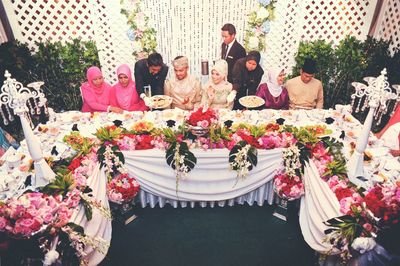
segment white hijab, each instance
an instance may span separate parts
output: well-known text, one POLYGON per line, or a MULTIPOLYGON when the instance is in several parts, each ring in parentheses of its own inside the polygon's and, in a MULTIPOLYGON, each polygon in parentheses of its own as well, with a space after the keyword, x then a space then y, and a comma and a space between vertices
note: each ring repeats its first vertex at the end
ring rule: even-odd
POLYGON ((273 97, 278 97, 282 92, 283 86, 278 84, 277 79, 279 75, 283 70, 282 68, 274 67, 273 68, 269 68, 263 78, 264 79, 265 78, 264 82, 267 83, 267 84, 269 91, 273 97))

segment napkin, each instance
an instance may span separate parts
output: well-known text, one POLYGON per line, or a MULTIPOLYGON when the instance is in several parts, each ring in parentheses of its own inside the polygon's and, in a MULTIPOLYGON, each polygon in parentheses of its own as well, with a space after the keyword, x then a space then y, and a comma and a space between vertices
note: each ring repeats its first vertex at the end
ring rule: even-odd
POLYGON ((276 119, 276 123, 280 125, 283 125, 285 121, 285 119, 283 118, 278 118, 280 119, 276 119))
POLYGON ((122 125, 122 121, 117 119, 113 121, 113 123, 116 127, 120 127, 122 125))
POLYGON ((232 126, 233 122, 232 120, 226 120, 224 123, 225 126, 229 128, 232 126))
POLYGON ((57 156, 59 153, 56 148, 56 146, 53 146, 52 150, 51 151, 51 155, 53 155, 57 156))
POLYGON ((327 117, 326 119, 325 117, 325 123, 327 124, 331 124, 336 120, 331 117, 327 117))
POLYGON ((166 122, 168 127, 174 127, 176 123, 176 121, 172 120, 167 120, 166 122))
POLYGON ((73 131, 79 131, 78 126, 75 122, 75 125, 74 123, 71 129, 73 131))

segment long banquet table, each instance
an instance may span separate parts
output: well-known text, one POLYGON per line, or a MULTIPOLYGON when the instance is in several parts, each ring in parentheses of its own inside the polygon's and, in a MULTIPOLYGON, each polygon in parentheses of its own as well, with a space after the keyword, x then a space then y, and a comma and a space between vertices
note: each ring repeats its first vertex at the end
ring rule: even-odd
MULTIPOLYGON (((167 204, 177 207, 195 206, 196 202, 201 206, 230 206, 243 203, 263 205, 265 201, 272 205, 274 195, 272 178, 282 162, 282 149, 264 150, 258 150, 258 165, 244 178, 237 179, 236 172, 229 169, 228 157, 229 151, 225 149, 204 150, 198 149, 193 150, 198 161, 196 166, 186 177, 182 177, 177 184, 175 173, 165 161, 165 151, 156 149, 150 150, 123 151, 126 165, 130 174, 136 177, 141 186, 141 190, 137 199, 143 207, 163 207, 167 204)), ((41 141, 45 156, 49 156, 54 146, 59 152, 58 158, 66 157, 74 152, 62 142, 62 137, 70 132, 72 125, 76 124, 83 136, 92 136, 96 129, 102 126, 111 125, 113 120, 117 119, 122 121, 124 127, 129 128, 132 124, 141 119, 152 122, 158 127, 166 126, 166 121, 171 120, 179 121, 183 119, 185 112, 177 110, 166 110, 162 112, 150 112, 144 113, 139 112, 127 113, 122 115, 101 113, 93 115, 76 112, 69 112, 55 115, 47 125, 48 129, 47 133, 35 131, 35 133, 41 141)), ((330 246, 323 242, 325 226, 322 222, 340 215, 337 199, 326 184, 322 182, 312 161, 306 168, 304 178, 306 195, 301 199, 300 218, 300 225, 306 242, 317 251, 322 252, 329 250, 330 246)), ((332 136, 337 137, 346 131, 345 144, 354 141, 362 125, 349 114, 345 108, 340 107, 336 110, 288 111, 279 111, 271 110, 238 112, 224 110, 220 111, 219 118, 222 122, 228 120, 255 124, 273 122, 279 118, 285 118, 285 124, 298 126, 324 124, 327 117, 333 117, 336 121, 331 125, 325 125, 333 131, 332 136)), ((111 241, 111 222, 96 212, 92 221, 86 221, 82 208, 77 210, 73 216, 72 221, 79 223, 89 235, 103 237, 106 241, 111 241)), ((105 191, 105 182, 104 169, 97 169, 90 177, 89 181, 96 197, 108 207, 107 197, 105 191)), ((99 263, 105 255, 92 250, 87 250, 90 266, 99 263)), ((22 143, 19 153, 27 153, 26 144, 22 143)))

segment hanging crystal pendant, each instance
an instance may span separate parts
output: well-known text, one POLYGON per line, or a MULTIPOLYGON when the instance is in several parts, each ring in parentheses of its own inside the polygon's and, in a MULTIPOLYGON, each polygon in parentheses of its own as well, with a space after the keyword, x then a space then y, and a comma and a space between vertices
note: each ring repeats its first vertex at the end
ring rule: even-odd
POLYGON ((9 123, 9 122, 5 115, 3 111, 3 109, 0 105, 0 112, 1 116, 3 119, 3 121, 4 125, 8 125, 9 123))

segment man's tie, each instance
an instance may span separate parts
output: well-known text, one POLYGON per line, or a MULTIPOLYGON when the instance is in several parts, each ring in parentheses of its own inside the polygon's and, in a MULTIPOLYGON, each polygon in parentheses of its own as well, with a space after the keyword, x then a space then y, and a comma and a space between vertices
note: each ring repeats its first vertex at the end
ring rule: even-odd
POLYGON ((222 48, 222 53, 221 58, 224 59, 226 58, 228 46, 227 44, 223 43, 222 48))

